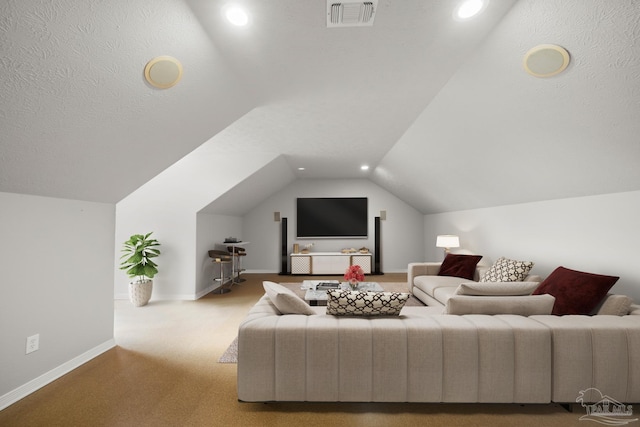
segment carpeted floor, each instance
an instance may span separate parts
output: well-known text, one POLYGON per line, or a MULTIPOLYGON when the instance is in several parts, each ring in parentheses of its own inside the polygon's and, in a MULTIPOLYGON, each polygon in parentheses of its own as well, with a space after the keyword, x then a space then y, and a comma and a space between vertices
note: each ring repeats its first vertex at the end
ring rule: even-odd
MULTIPOLYGON (((263 295, 262 280, 281 282, 302 281, 302 277, 271 275, 245 275, 247 281, 234 287, 231 293, 220 295, 210 294, 197 301, 152 301, 145 307, 134 307, 127 301, 115 301, 115 336, 117 347, 107 352, 0 412, 0 427, 42 426, 267 426, 399 426, 514 426, 525 427, 586 425, 578 419, 586 413, 579 405, 573 414, 558 405, 478 404, 329 403, 282 402, 265 404, 238 402, 236 391, 236 364, 216 362, 236 337, 238 326, 252 305, 263 295)), ((375 278, 368 276, 371 281, 406 282, 406 274, 386 274, 375 278)))

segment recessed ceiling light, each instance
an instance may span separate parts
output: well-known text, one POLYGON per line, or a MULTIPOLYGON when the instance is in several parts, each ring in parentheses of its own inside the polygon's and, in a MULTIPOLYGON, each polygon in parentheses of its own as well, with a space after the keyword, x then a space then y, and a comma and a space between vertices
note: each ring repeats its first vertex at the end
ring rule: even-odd
POLYGON ((369 169, 369 166, 367 165, 363 165, 359 168, 364 171, 369 169))
POLYGON ((466 20, 471 18, 475 16, 481 12, 485 9, 487 5, 489 0, 467 0, 460 4, 453 16, 458 20, 466 20))
POLYGON ((300 171, 304 171, 306 169, 303 167, 298 167, 297 169, 300 171))
POLYGON ((244 9, 243 9, 238 6, 230 6, 225 9, 225 16, 228 21, 234 25, 239 26, 243 26, 247 25, 249 19, 247 14, 244 9))

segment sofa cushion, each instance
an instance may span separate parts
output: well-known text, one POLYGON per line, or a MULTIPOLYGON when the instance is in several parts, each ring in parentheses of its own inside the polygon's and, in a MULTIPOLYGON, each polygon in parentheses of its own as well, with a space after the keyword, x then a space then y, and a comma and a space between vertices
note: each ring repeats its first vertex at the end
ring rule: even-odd
POLYGON ((482 283, 472 282, 470 283, 463 283, 459 285, 455 292, 456 295, 498 296, 507 296, 530 295, 538 287, 539 283, 537 282, 486 282, 482 283))
POLYGON ((280 311, 281 314, 295 314, 312 315, 316 314, 306 302, 299 297, 292 291, 282 285, 268 281, 263 281, 263 288, 276 308, 280 311))
POLYGON ((633 300, 629 297, 625 295, 608 294, 592 312, 592 314, 603 315, 608 315, 623 316, 629 314, 633 300))
POLYGON ((601 275, 573 270, 560 266, 549 275, 538 287, 533 293, 534 295, 543 294, 548 294, 553 295, 556 299, 552 314, 558 315, 577 314, 588 315, 602 300, 610 289, 620 277, 601 275))
POLYGON ((328 298, 326 313, 330 315, 341 316, 398 316, 401 310, 409 298, 410 294, 406 293, 388 292, 363 292, 340 290, 336 290, 327 292, 328 298))
POLYGON ((422 291, 429 296, 433 297, 437 289, 443 287, 451 287, 455 289, 463 282, 466 280, 457 277, 447 276, 416 276, 414 279, 413 285, 422 291))
POLYGON ((476 266, 482 257, 481 255, 447 254, 438 272, 438 276, 449 276, 458 277, 470 280, 474 280, 474 275, 476 270, 476 266))
POLYGON ((434 294, 433 297, 442 304, 445 304, 448 299, 454 295, 455 295, 457 287, 441 287, 434 290, 434 294))
POLYGON ((480 281, 483 282, 508 282, 523 281, 535 263, 528 261, 521 261, 509 259, 504 257, 500 257, 496 261, 483 276, 480 281))
POLYGON ((455 295, 447 300, 444 313, 456 315, 475 314, 497 315, 502 314, 512 314, 524 316, 539 315, 546 315, 551 314, 554 304, 555 298, 549 295, 525 296, 485 296, 455 295))

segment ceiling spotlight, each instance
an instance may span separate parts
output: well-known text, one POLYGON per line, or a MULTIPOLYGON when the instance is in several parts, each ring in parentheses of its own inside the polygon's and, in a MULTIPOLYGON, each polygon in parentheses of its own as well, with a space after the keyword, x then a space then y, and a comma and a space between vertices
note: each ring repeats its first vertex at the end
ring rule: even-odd
POLYGON ((297 170, 302 171, 306 170, 305 169, 304 167, 298 167, 297 170))
POLYGON ((455 18, 459 20, 466 20, 471 18, 482 12, 487 5, 489 0, 466 0, 458 7, 454 15, 455 18))
POLYGON ((243 26, 247 25, 249 19, 247 13, 241 8, 237 6, 228 6, 225 11, 225 16, 228 21, 234 25, 239 26, 243 26))
POLYGON ((369 166, 367 165, 363 165, 359 168, 364 171, 369 170, 369 166))

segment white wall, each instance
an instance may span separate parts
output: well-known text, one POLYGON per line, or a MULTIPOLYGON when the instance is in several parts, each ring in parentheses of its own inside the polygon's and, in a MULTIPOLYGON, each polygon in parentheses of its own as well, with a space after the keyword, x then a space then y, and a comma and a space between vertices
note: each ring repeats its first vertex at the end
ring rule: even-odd
MULTIPOLYGON (((203 288, 203 281, 197 279, 202 269, 202 260, 207 251, 202 252, 203 233, 197 231, 199 211, 242 180, 251 175, 278 156, 274 153, 225 153, 213 138, 143 185, 116 205, 116 255, 119 260, 122 243, 131 235, 152 232, 161 245, 161 254, 157 259, 159 272, 154 278, 154 287, 151 301, 162 299, 196 299, 203 288), (227 165, 241 165, 241 167, 224 167, 227 165)), ((129 277, 115 265, 114 298, 127 298, 129 277)))
POLYGON ((630 295, 636 302, 640 302, 640 277, 638 239, 640 235, 640 191, 540 202, 431 215, 425 216, 425 235, 426 259, 442 260, 442 250, 434 246, 437 234, 459 234, 461 246, 459 251, 481 254, 493 261, 500 256, 535 262, 533 272, 544 277, 560 266, 582 271, 621 277, 612 291, 630 295))
POLYGON ((114 205, 4 193, 0 193, 0 361, 0 409, 114 345, 113 336, 114 307, 112 298, 113 288, 114 205), (40 350, 25 355, 26 337, 40 334, 40 350))
POLYGON ((381 222, 382 272, 391 272, 406 271, 409 262, 421 259, 424 253, 423 239, 424 231, 422 214, 368 179, 317 179, 301 179, 296 181, 274 194, 243 217, 242 226, 242 237, 251 243, 247 246, 245 266, 250 272, 280 272, 280 222, 274 221, 274 212, 280 212, 281 217, 286 217, 288 224, 288 251, 292 251, 292 245, 297 242, 301 244, 314 243, 312 251, 337 251, 346 247, 360 248, 364 246, 374 251, 374 217, 379 216, 382 209, 387 211, 387 219, 381 222), (369 225, 369 239, 325 239, 297 240, 295 236, 296 224, 296 197, 368 197, 369 225))
POLYGON ((195 267, 195 247, 196 213, 183 211, 179 205, 170 204, 165 201, 150 200, 135 206, 121 202, 116 205, 116 254, 115 297, 119 299, 128 299, 128 284, 130 280, 125 273, 118 268, 123 243, 133 234, 145 234, 153 231, 152 237, 159 241, 161 254, 156 260, 159 272, 154 278, 152 300, 171 299, 194 299, 195 267))

